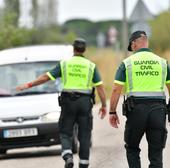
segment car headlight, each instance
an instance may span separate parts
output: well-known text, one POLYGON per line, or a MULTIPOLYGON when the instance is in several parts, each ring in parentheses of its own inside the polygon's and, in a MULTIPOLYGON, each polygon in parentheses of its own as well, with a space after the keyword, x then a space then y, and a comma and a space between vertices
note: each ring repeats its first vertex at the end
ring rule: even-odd
POLYGON ((46 114, 41 117, 41 120, 45 122, 58 122, 60 115, 60 113, 58 112, 50 112, 46 114))

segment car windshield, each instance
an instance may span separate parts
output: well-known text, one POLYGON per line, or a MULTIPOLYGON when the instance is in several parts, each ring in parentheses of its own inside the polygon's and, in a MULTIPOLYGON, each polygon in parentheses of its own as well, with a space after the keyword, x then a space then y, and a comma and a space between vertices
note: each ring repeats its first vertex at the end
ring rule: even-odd
POLYGON ((10 96, 19 95, 17 96, 34 94, 51 93, 60 92, 62 88, 61 80, 60 78, 56 79, 58 80, 52 81, 51 80, 44 84, 25 90, 21 92, 17 92, 15 88, 17 88, 15 87, 24 83, 32 81, 40 75, 47 72, 48 71, 55 67, 55 66, 57 62, 52 61, 49 61, 45 62, 41 62, 21 63, 4 65, 0 65, 0 96, 10 96))

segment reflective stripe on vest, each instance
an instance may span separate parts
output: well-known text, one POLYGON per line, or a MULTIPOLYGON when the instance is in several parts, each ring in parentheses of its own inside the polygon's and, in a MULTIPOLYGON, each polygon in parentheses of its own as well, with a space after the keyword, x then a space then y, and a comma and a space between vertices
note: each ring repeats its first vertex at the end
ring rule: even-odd
POLYGON ((64 60, 63 65, 63 77, 64 81, 63 79, 64 85, 65 85, 67 81, 66 66, 66 62, 64 60))
POLYGON ((62 78, 64 86, 63 87, 63 91, 74 91, 84 93, 91 93, 92 87, 92 80, 94 72, 95 64, 88 60, 88 59, 81 57, 75 56, 70 59, 71 60, 66 61, 62 61, 60 64, 61 66, 62 78))
POLYGON ((167 73, 167 67, 166 60, 163 59, 150 52, 140 52, 131 56, 123 61, 125 63, 126 71, 126 91, 128 96, 165 96, 164 92, 163 90, 165 85, 167 73))
POLYGON ((167 63, 166 65, 163 59, 161 60, 162 68, 162 79, 161 88, 163 91, 165 83, 167 74, 167 63))
POLYGON ((132 73, 132 66, 130 58, 127 62, 127 66, 128 80, 129 86, 129 90, 132 91, 133 87, 132 73))

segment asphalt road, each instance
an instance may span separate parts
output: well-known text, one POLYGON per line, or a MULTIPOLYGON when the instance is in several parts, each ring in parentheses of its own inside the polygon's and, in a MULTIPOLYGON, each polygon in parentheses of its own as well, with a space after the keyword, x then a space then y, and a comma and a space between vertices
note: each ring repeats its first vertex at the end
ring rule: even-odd
MULTIPOLYGON (((123 134, 125 119, 121 114, 120 117, 120 125, 118 129, 115 129, 110 126, 108 120, 108 115, 104 120, 100 120, 97 114, 98 107, 94 107, 93 114, 94 112, 94 118, 93 141, 93 146, 91 150, 90 164, 90 168, 128 168, 126 160, 126 156, 124 146, 123 138, 123 134)), ((54 147, 44 148, 45 147, 39 148, 28 148, 13 150, 9 150, 7 156, 0 156, 0 168, 58 168, 64 168, 64 163, 60 155, 61 151, 60 146, 52 146, 54 147)), ((144 136, 141 143, 141 152, 142 168, 148 168, 147 151, 147 144, 144 136)), ((170 162, 170 141, 168 136, 167 144, 164 153, 164 168, 169 168, 170 162)), ((78 156, 74 154, 75 168, 78 168, 78 156)), ((119 106, 119 112, 121 109, 121 100, 119 106)), ((167 125, 168 129, 170 133, 170 126, 167 125)))

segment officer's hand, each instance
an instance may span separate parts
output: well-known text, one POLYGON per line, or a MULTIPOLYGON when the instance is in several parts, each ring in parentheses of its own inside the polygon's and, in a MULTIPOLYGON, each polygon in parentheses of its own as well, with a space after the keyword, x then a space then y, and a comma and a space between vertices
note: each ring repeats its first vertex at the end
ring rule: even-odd
POLYGON ((101 119, 103 119, 106 115, 107 112, 106 107, 101 107, 99 110, 99 114, 101 119))
POLYGON ((112 127, 117 128, 118 128, 118 124, 120 123, 119 120, 119 118, 117 114, 110 114, 109 117, 109 121, 112 127))
POLYGON ((20 91, 30 88, 30 85, 29 87, 28 83, 24 84, 21 85, 16 87, 16 90, 19 91, 20 91))

